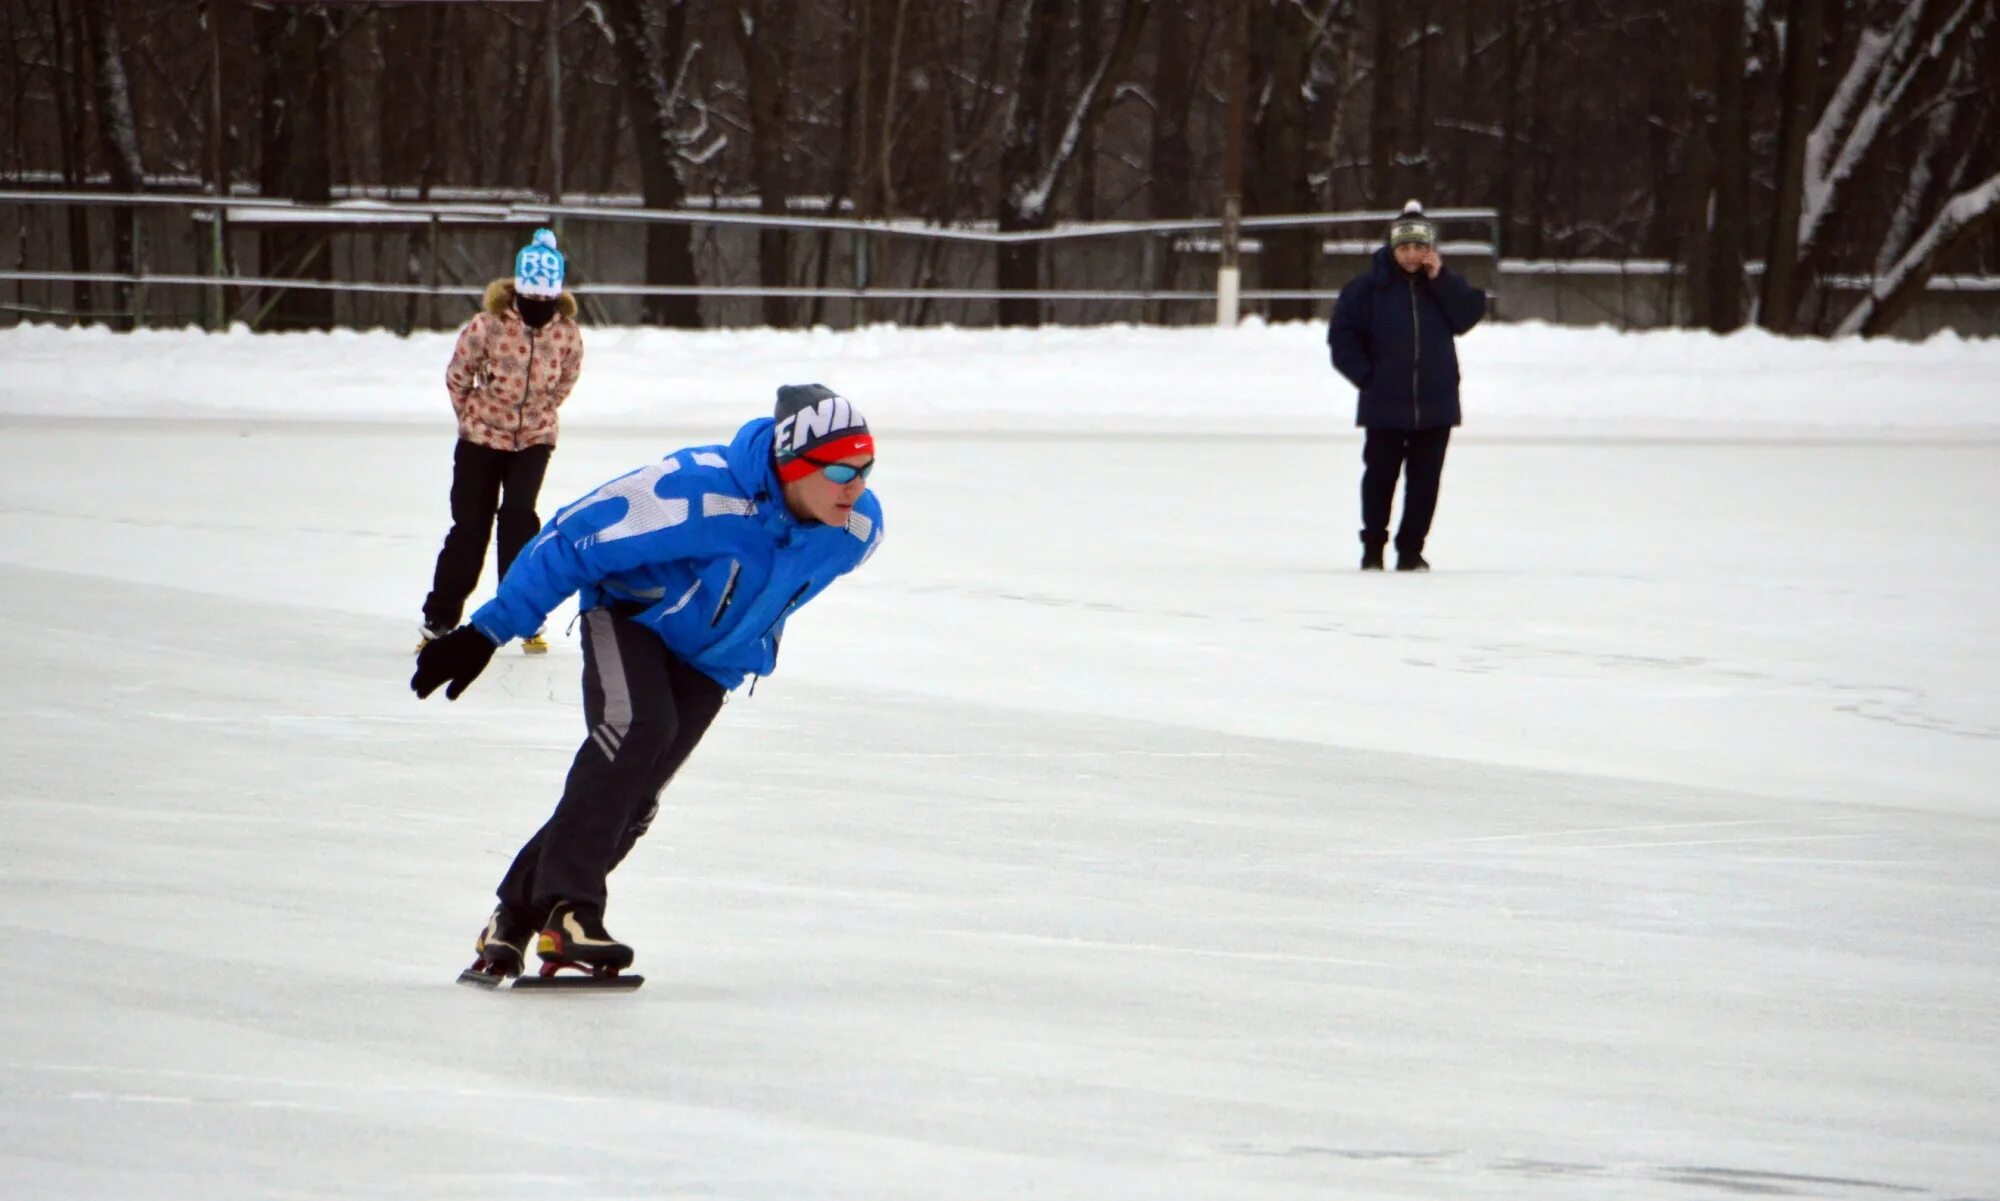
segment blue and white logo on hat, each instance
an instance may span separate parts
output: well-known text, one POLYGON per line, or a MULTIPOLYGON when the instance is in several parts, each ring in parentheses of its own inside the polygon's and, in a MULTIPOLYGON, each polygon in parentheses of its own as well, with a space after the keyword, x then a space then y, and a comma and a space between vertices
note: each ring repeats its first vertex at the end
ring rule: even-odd
POLYGON ((562 294, 565 274, 565 258, 558 249, 555 233, 545 227, 535 232, 529 244, 519 251, 516 258, 514 284, 518 295, 536 298, 556 298, 562 294))

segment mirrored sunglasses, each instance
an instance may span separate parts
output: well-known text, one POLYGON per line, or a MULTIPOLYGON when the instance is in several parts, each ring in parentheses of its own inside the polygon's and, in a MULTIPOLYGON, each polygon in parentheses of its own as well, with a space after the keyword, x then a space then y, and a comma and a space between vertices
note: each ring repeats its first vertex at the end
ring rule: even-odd
POLYGON ((806 456, 802 456, 819 467, 828 480, 836 484, 846 484, 858 478, 866 480, 875 466, 875 460, 871 460, 865 464, 858 467, 842 463, 828 463, 806 456))

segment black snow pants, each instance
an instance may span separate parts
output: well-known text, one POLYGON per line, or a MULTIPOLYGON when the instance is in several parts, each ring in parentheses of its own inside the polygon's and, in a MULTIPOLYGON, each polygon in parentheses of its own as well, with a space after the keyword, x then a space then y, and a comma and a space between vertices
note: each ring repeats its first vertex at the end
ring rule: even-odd
POLYGON ((608 876, 646 831, 658 810, 660 793, 709 728, 724 701, 722 686, 672 653, 652 630, 608 609, 594 609, 582 614, 584 708, 588 735, 577 752, 553 815, 520 850, 496 892, 500 902, 538 923, 558 900, 604 905, 608 876))
POLYGON ((503 577, 516 556, 541 528, 536 503, 554 447, 537 446, 511 452, 488 448, 461 438, 456 444, 450 498, 451 525, 436 562, 433 584, 422 610, 425 625, 445 631, 460 623, 466 602, 477 585, 483 567, 488 539, 494 536, 497 517, 498 578, 503 577))
POLYGON ((1399 553, 1421 554, 1434 516, 1451 427, 1411 431, 1369 426, 1366 430, 1363 452, 1364 470, 1361 484, 1362 542, 1375 545, 1386 542, 1392 504, 1399 476, 1408 475, 1402 519, 1394 541, 1399 553))

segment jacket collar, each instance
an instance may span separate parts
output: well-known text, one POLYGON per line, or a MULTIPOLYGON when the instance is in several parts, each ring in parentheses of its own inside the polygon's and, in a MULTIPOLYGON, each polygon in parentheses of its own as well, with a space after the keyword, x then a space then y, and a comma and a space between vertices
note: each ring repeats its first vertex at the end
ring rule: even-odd
POLYGON ((783 492, 772 456, 775 421, 772 417, 760 417, 750 421, 741 427, 726 449, 725 454, 732 475, 745 494, 757 501, 760 519, 766 523, 802 527, 807 525, 793 516, 783 497, 783 492))
POLYGON ((1373 254, 1369 273, 1372 283, 1379 288, 1385 288, 1399 281, 1404 274, 1399 266, 1395 263, 1392 250, 1387 245, 1377 249, 1373 254))

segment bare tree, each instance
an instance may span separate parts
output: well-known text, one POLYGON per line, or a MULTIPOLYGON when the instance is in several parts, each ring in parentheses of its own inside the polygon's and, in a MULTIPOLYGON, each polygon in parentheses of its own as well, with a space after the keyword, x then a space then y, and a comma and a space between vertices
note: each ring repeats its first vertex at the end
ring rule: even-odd
MULTIPOLYGON (((331 94, 337 66, 332 57, 339 35, 332 15, 309 9, 252 10, 261 66, 260 184, 264 195, 289 197, 311 204, 326 204, 331 198, 332 177, 331 94)), ((326 282, 332 278, 329 233, 323 228, 306 225, 271 227, 259 236, 261 270, 273 278, 326 282)), ((271 300, 262 326, 279 330, 331 328, 334 321, 334 291, 286 287, 271 300)))
POLYGON ((1893 266, 1873 283, 1863 300, 1846 317, 1835 331, 1839 334, 1886 334, 1909 308, 1939 266, 1973 235, 2000 222, 2000 173, 1978 185, 1960 193, 1947 202, 1930 225, 1893 266))
POLYGON ((1398 35, 1399 20, 1405 8, 1400 0, 1375 0, 1372 47, 1370 62, 1371 90, 1367 185, 1369 202, 1378 207, 1391 205, 1402 190, 1403 177, 1396 160, 1400 135, 1397 91, 1399 70, 1398 35))
MULTIPOLYGON (((1250 31, 1252 86, 1254 93, 1250 140, 1255 152, 1245 185, 1248 212, 1280 214, 1308 212, 1311 205, 1306 136, 1306 92, 1309 61, 1318 43, 1330 4, 1320 0, 1316 12, 1293 0, 1255 0, 1250 31)), ((1272 290, 1303 291, 1311 286, 1318 231, 1307 228, 1263 230, 1258 264, 1262 284, 1272 290)), ((1279 320, 1310 318, 1314 313, 1313 301, 1302 299, 1271 301, 1268 315, 1279 320)))
MULTIPOLYGON (((670 209, 684 208, 687 190, 682 174, 684 165, 720 146, 709 134, 706 110, 687 93, 688 75, 698 46, 686 39, 688 9, 685 0, 606 0, 605 6, 616 38, 621 82, 630 114, 644 202, 649 208, 670 209), (662 33, 657 42, 649 27, 657 16, 662 33)), ((646 229, 645 279, 648 284, 689 286, 697 282, 689 225, 653 222, 646 229)), ((648 322, 675 327, 698 328, 701 322, 698 298, 685 295, 649 296, 643 307, 648 322)))
MULTIPOLYGON (((221 3, 227 22, 190 21, 191 0, 0 0, 0 165, 19 187, 126 189, 235 163, 234 181, 294 199, 449 188, 545 192, 556 99, 566 132, 562 189, 639 195, 659 207, 751 193, 774 215, 814 195, 839 212, 1040 230, 1065 217, 1190 217, 1214 212, 1226 146, 1224 17, 1256 16, 1245 198, 1254 213, 1392 206, 1405 198, 1500 208, 1508 256, 1671 259, 1687 268, 1685 306, 1702 324, 1728 330, 1741 319, 1743 259, 1766 260, 1753 318, 1781 330, 1886 329, 1921 295, 1931 264, 1955 274, 2000 272, 2000 229, 1969 209, 2000 164, 2000 5, 1993 0, 1138 0, 562 0, 557 6, 221 3), (1867 316, 1855 316, 1852 288, 1872 276, 1867 316), (211 118, 215 63, 231 96, 211 118), (559 99, 545 67, 552 44, 562 66, 559 99)), ((877 284, 986 283, 986 256, 957 245, 825 235, 741 234, 666 223, 645 233, 645 278, 678 286, 749 248, 760 281, 834 283, 846 250, 866 253, 877 284)), ((54 208, 52 237, 31 217, 10 245, 19 266, 89 274, 117 266, 209 263, 214 244, 197 230, 133 251, 140 224, 109 206, 54 208)), ((481 232, 444 230, 432 259, 430 230, 381 234, 345 226, 335 241, 377 279, 475 274, 481 232)), ((422 303, 292 290, 271 314, 279 326, 346 320, 413 324, 422 303)), ((242 271, 307 279, 326 273, 324 229, 260 230, 242 271)), ((1259 282, 1287 292, 1316 282, 1309 236, 1266 235, 1259 282)), ((999 266, 1009 291, 1068 280, 1032 249, 1010 248, 999 266)), ((56 284, 64 307, 90 319, 130 303, 113 285, 56 284)), ((876 309, 900 320, 965 319, 978 302, 919 300, 876 309)), ((646 303, 646 319, 695 324, 703 306, 682 296, 646 303)), ((822 304, 763 301, 765 322, 819 321, 822 304)), ((1106 242, 1131 278, 1149 261, 1138 242, 1106 242)), ((1152 243, 1152 280, 1177 278, 1171 243, 1152 243)), ((1005 304, 1007 320, 1035 320, 1038 303, 1005 304)), ((1160 305, 1147 317, 1178 320, 1200 309, 1160 305)), ((152 294, 187 315, 180 292, 152 294)))
POLYGON ((1798 231, 1805 189, 1807 144, 1811 133, 1821 60, 1822 0, 1789 0, 1782 80, 1776 193, 1759 309, 1760 325, 1777 332, 1789 332, 1797 310, 1798 231))
MULTIPOLYGON (((789 24, 778 13, 789 5, 777 5, 770 0, 737 0, 731 25, 745 71, 754 178, 762 214, 781 217, 787 213, 792 180, 787 157, 791 43, 789 24)), ((783 286, 790 282, 790 240, 783 228, 763 228, 758 237, 759 279, 764 286, 783 286)), ((790 325, 790 301, 784 296, 764 296, 761 305, 765 323, 777 328, 790 325)))
MULTIPOLYGON (((1716 291, 1711 280, 1716 271, 1712 244, 1716 174, 1714 157, 1717 108, 1717 80, 1720 55, 1711 21, 1691 20, 1682 23, 1681 34, 1687 77, 1682 129, 1685 226, 1680 257, 1686 289, 1689 321, 1703 327, 1714 321, 1713 302, 1716 291)), ((1731 0, 1697 0, 1689 8, 1703 16, 1731 0)))
MULTIPOLYGON (((1135 52, 1153 0, 1122 0, 1118 31, 1111 47, 1095 64, 1089 64, 1077 94, 1071 97, 1059 132, 1051 139, 1048 130, 1058 109, 1052 85, 1054 38, 1059 18, 1059 0, 1026 0, 1022 16, 1019 60, 999 165, 999 229, 1009 232, 1049 229, 1052 219, 1051 203, 1056 187, 1074 166, 1083 130, 1099 119, 1106 99, 1135 52)), ((1036 243, 1009 243, 999 254, 998 283, 1005 290, 1030 290, 1039 286, 1041 251, 1036 243)), ((1040 304, 1031 298, 1010 296, 999 303, 1002 325, 1035 325, 1041 322, 1040 304)))
POLYGON ((1747 41, 1745 0, 1715 0, 1713 40, 1716 48, 1716 119, 1713 127, 1714 201, 1711 237, 1709 328, 1721 332, 1733 331, 1744 324, 1744 287, 1747 240, 1747 196, 1749 177, 1745 87, 1747 41))
MULTIPOLYGON (((115 7, 107 0, 88 0, 81 13, 89 44, 94 71, 97 124, 113 190, 132 193, 145 187, 146 171, 139 144, 138 126, 115 7)), ((124 275, 137 272, 136 213, 131 208, 118 208, 113 215, 114 270, 124 275)), ((121 282, 114 287, 116 323, 128 329, 134 322, 132 286, 121 282)))
MULTIPOLYGON (((1953 73, 1955 57, 1969 40, 1966 30, 1991 20, 1990 0, 1911 0, 1907 3, 1874 6, 1856 38, 1850 59, 1805 139, 1800 178, 1795 238, 1772 246, 1770 271, 1784 282, 1767 285, 1764 325, 1788 331, 1796 317, 1797 293, 1794 272, 1810 275, 1830 251, 1822 239, 1844 213, 1854 181, 1885 152, 1896 115, 1914 104, 1929 103, 1953 73)), ((1781 211, 1779 228, 1789 225, 1794 215, 1781 211)))

